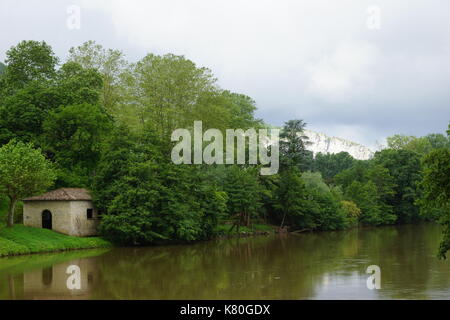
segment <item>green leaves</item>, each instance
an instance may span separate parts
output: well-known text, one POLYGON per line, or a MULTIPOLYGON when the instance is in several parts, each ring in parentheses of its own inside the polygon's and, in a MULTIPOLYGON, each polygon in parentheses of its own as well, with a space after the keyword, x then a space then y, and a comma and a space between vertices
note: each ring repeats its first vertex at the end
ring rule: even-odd
POLYGON ((444 225, 444 233, 439 252, 439 256, 445 258, 445 254, 450 248, 450 162, 450 149, 446 148, 436 149, 424 157, 422 161, 423 169, 423 179, 420 183, 420 187, 422 191, 422 196, 417 202, 421 207, 421 211, 426 214, 433 213, 437 216, 441 224, 444 225))
POLYGON ((388 200, 390 205, 394 207, 394 212, 398 217, 398 221, 401 223, 408 223, 420 220, 418 209, 414 203, 419 194, 417 188, 417 184, 421 178, 420 156, 415 152, 406 150, 385 149, 376 153, 374 158, 374 162, 387 169, 395 185, 393 188, 394 194, 390 196, 388 200))
POLYGON ((305 168, 305 161, 308 157, 310 151, 306 150, 306 146, 311 143, 308 140, 309 138, 303 134, 306 124, 303 120, 288 120, 285 124, 280 134, 280 154, 281 158, 280 160, 282 167, 289 167, 294 166, 303 169, 305 168))
POLYGON ((31 81, 39 80, 39 81, 51 79, 55 73, 55 68, 58 62, 58 58, 54 54, 51 47, 43 41, 42 42, 34 41, 22 41, 16 46, 7 51, 5 61, 7 65, 6 74, 6 82, 9 88, 13 90, 22 88, 31 81))
POLYGON ((131 136, 120 129, 115 132, 102 151, 102 158, 95 177, 93 190, 97 207, 104 211, 101 227, 102 234, 113 241, 125 244, 143 245, 165 240, 190 241, 209 238, 212 234, 218 218, 224 211, 225 195, 206 179, 202 174, 201 168, 194 166, 180 166, 173 164, 163 151, 160 141, 152 135, 131 136))
POLYGON ((429 134, 422 137, 408 136, 396 134, 387 138, 388 148, 396 150, 407 150, 415 152, 421 155, 424 155, 437 148, 446 148, 450 147, 450 143, 449 139, 442 134, 429 134))
POLYGON ((111 126, 110 120, 100 106, 84 103, 75 105, 63 106, 52 111, 43 124, 43 142, 46 150, 53 154, 56 162, 65 168, 71 168, 78 165, 92 170, 99 160, 100 152, 100 145, 103 137, 111 126))
POLYGON ((313 170, 321 172, 322 175, 326 182, 331 182, 333 177, 344 170, 349 169, 354 164, 356 160, 352 156, 346 152, 341 152, 336 154, 332 154, 328 153, 327 154, 323 154, 319 152, 315 157, 313 166, 313 170))
POLYGON ((14 209, 16 201, 28 196, 31 196, 46 191, 47 188, 51 186, 56 178, 55 172, 50 162, 46 160, 39 150, 33 148, 33 144, 28 144, 18 141, 13 140, 0 148, 0 192, 8 196, 10 201, 8 222, 8 226, 12 226, 13 222, 14 209))
POLYGON ((45 42, 23 41, 8 51, 6 61, 7 65, 6 73, 2 79, 5 87, 0 98, 0 145, 7 143, 13 139, 31 143, 41 147, 43 151, 49 158, 57 163, 59 179, 58 184, 62 186, 73 186, 85 187, 89 182, 89 177, 98 160, 99 146, 111 122, 107 115, 100 107, 100 93, 103 84, 101 75, 94 69, 82 67, 79 63, 71 62, 66 63, 60 69, 56 70, 57 59, 53 54, 52 50, 45 42))
POLYGON ((199 68, 191 61, 182 56, 178 56, 171 54, 160 56, 149 54, 135 65, 133 72, 133 85, 132 89, 134 98, 138 105, 138 117, 141 118, 143 123, 146 121, 152 121, 157 129, 159 134, 167 136, 175 129, 179 127, 187 127, 187 121, 192 119, 191 115, 200 96, 208 92, 213 92, 215 89, 215 81, 210 70, 205 68, 199 68))
POLYGON ((129 75, 129 65, 121 51, 109 49, 107 50, 93 41, 86 41, 83 45, 69 50, 69 61, 78 64, 84 68, 89 69, 95 69, 101 76, 101 80, 100 101, 105 110, 111 115, 117 115, 119 111, 119 106, 125 99, 125 88, 126 79, 129 75))
POLYGON ((32 144, 26 144, 22 142, 14 140, 0 148, 0 187, 3 192, 11 198, 16 200, 28 196, 34 195, 44 191, 51 186, 56 177, 54 170, 50 162, 48 162, 38 149, 34 149, 32 144))

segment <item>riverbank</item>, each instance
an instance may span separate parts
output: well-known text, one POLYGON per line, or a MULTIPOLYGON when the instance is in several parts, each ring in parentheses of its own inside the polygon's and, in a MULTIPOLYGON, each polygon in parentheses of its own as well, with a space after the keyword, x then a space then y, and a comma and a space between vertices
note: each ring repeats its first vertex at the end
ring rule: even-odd
POLYGON ((244 236, 249 236, 264 235, 273 234, 277 231, 277 226, 266 224, 258 223, 260 224, 253 224, 249 227, 244 226, 240 226, 238 230, 235 226, 231 231, 232 225, 230 224, 219 224, 215 229, 216 237, 221 238, 225 237, 244 236))
POLYGON ((77 249, 85 249, 110 247, 113 245, 106 240, 98 237, 94 237, 82 238, 60 234, 51 230, 28 227, 21 225, 16 225, 11 228, 8 228, 4 226, 0 227, 0 257, 36 253, 74 250, 77 249))
MULTIPOLYGON (((0 257, 60 251, 65 251, 81 249, 107 248, 114 246, 110 242, 99 237, 79 237, 69 236, 45 229, 28 227, 21 225, 14 225, 11 229, 4 226, 0 226, 0 257)), ((231 224, 220 224, 215 228, 216 238, 221 238, 241 236, 248 236, 267 235, 275 233, 276 226, 265 224, 254 224, 250 227, 242 226, 238 229, 234 228, 230 232, 231 224)))

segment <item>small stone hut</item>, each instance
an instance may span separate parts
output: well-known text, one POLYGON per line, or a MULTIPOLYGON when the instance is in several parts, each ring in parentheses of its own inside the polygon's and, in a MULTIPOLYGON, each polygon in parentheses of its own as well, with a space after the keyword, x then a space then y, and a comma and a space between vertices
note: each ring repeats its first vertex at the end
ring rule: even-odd
POLYGON ((86 189, 76 188, 61 188, 46 193, 42 195, 23 199, 24 204, 23 209, 23 220, 25 226, 50 229, 65 234, 75 236, 92 236, 96 234, 98 223, 98 213, 93 204, 92 199, 89 193, 86 189))

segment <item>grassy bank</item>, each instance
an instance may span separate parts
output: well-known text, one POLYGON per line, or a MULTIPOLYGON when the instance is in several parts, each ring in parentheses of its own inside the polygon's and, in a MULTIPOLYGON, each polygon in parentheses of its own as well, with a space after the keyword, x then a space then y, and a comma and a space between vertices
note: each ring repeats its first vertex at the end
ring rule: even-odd
POLYGON ((101 248, 112 246, 109 242, 101 238, 97 237, 81 238, 60 234, 51 230, 28 227, 21 225, 16 225, 12 228, 0 227, 0 257, 5 256, 27 254, 44 252, 61 251, 78 249, 101 248))
MULTIPOLYGON (((78 249, 103 248, 111 247, 113 245, 106 240, 99 237, 84 237, 84 238, 65 235, 46 229, 27 227, 19 224, 9 228, 3 225, 0 226, 0 257, 38 253, 73 250, 78 249)), ((237 227, 230 231, 231 225, 223 223, 218 225, 215 230, 218 237, 227 236, 236 236, 238 235, 245 236, 275 233, 276 226, 264 224, 254 224, 249 227, 241 226, 238 232, 237 227)))

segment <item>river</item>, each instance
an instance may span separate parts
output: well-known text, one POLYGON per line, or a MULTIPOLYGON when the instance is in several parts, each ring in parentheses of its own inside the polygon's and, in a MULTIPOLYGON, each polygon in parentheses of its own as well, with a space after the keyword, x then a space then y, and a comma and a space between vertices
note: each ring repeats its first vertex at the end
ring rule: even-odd
POLYGON ((439 226, 433 224, 376 227, 334 232, 322 232, 293 235, 277 235, 215 240, 193 244, 135 248, 120 248, 79 251, 0 258, 0 299, 450 299, 450 261, 437 260, 436 255, 441 235, 439 226), (380 289, 368 289, 367 279, 372 275, 366 272, 370 265, 380 266, 380 289))

